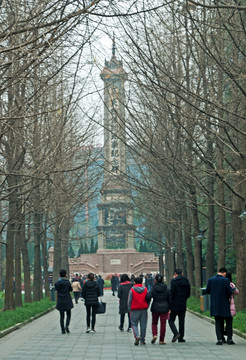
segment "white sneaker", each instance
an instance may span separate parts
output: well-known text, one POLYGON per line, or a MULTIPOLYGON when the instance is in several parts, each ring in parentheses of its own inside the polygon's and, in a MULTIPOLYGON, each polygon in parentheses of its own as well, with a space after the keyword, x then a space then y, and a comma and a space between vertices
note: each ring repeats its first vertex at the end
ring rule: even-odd
POLYGON ((89 332, 93 334, 97 332, 93 329, 89 332))
POLYGON ((86 333, 90 333, 91 329, 90 331, 90 328, 87 328, 86 333))

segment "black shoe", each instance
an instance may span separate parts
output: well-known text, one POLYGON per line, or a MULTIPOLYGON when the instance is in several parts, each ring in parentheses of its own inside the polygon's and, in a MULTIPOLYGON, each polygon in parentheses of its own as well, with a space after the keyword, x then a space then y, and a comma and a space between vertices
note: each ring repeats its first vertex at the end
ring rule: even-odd
POLYGON ((65 331, 65 329, 61 329, 61 333, 63 334, 67 333, 65 331))
POLYGON ((139 345, 140 338, 138 337, 135 338, 135 343, 133 344, 138 345, 139 345))
POLYGON ((128 327, 127 332, 131 332, 132 330, 133 329, 129 328, 128 327))
POLYGON ((154 335, 151 341, 152 345, 153 344, 155 343, 157 339, 157 335, 154 335))
POLYGON ((118 327, 120 331, 124 331, 123 327, 120 326, 118 327))
POLYGON ((228 339, 230 340, 227 340, 227 344, 230 345, 234 345, 235 343, 232 339, 228 339))
POLYGON ((66 325, 65 330, 67 333, 70 333, 69 327, 67 326, 66 325))
POLYGON ((172 342, 176 342, 176 341, 180 336, 179 332, 178 335, 177 333, 174 337, 173 335, 172 342))
POLYGON ((223 344, 222 340, 218 340, 216 344, 217 345, 223 345, 223 344))
POLYGON ((186 340, 184 339, 178 339, 178 342, 186 342, 186 340))

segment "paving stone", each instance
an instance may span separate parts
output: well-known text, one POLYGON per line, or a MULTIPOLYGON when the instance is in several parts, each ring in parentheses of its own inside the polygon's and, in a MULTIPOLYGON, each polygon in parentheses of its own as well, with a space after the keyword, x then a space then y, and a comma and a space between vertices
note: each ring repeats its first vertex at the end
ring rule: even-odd
POLYGON ((105 299, 107 303, 107 313, 102 315, 97 315, 96 326, 96 334, 86 334, 86 314, 83 303, 79 303, 72 311, 72 318, 70 328, 70 334, 61 334, 59 326, 59 312, 55 310, 18 330, 0 339, 0 360, 161 360, 165 359, 170 360, 241 360, 245 359, 245 350, 246 340, 235 336, 236 345, 232 347, 224 346, 219 348, 215 345, 216 341, 214 325, 195 316, 187 313, 186 318, 186 343, 171 343, 172 335, 168 325, 165 340, 168 343, 164 346, 160 346, 157 341, 154 345, 150 343, 152 338, 151 329, 151 316, 149 316, 146 337, 146 346, 134 346, 134 335, 125 331, 121 333, 118 329, 119 324, 118 303, 117 297, 112 297, 110 290, 105 292, 105 299))

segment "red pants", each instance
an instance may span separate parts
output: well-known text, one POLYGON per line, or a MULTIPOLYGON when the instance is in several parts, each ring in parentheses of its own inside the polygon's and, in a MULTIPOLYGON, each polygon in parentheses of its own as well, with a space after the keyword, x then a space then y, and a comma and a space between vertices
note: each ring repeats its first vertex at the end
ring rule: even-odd
POLYGON ((164 341, 166 330, 166 321, 168 318, 168 313, 156 313, 152 312, 152 332, 153 336, 157 336, 158 331, 157 327, 159 316, 160 318, 160 341, 164 341))

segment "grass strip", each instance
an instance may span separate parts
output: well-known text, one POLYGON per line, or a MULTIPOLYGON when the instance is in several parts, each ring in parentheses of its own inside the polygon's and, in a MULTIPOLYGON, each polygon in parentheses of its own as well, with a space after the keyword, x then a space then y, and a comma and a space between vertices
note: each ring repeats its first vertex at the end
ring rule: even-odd
POLYGON ((0 331, 4 330, 15 325, 19 323, 23 323, 24 321, 28 320, 37 315, 44 312, 55 305, 55 302, 51 302, 49 298, 44 298, 37 302, 28 303, 24 303, 23 307, 18 307, 14 310, 1 311, 0 314, 0 331))

